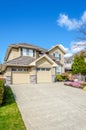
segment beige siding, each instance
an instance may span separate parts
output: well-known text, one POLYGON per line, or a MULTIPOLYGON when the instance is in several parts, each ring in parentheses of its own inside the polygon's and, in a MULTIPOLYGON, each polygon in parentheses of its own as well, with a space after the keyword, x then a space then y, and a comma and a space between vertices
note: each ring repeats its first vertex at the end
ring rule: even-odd
POLYGON ((39 52, 37 51, 35 51, 36 59, 39 58, 39 52))
POLYGON ((50 53, 51 55, 55 52, 58 51, 59 54, 61 54, 61 63, 64 63, 64 54, 62 50, 61 50, 57 47, 56 47, 49 51, 49 55, 50 53))
POLYGON ((20 52, 19 49, 12 48, 11 52, 9 54, 7 61, 11 60, 20 56, 20 52))
POLYGON ((0 78, 4 78, 3 74, 0 74, 0 78))
POLYGON ((23 73, 17 72, 13 72, 12 75, 12 84, 26 84, 30 83, 29 74, 27 73, 21 72, 23 73))
POLYGON ((4 77, 9 76, 11 76, 11 67, 9 67, 5 70, 4 75, 4 77))
POLYGON ((52 82, 52 74, 51 69, 52 69, 52 65, 46 58, 42 58, 41 60, 37 62, 37 67, 40 68, 51 68, 49 71, 41 71, 43 70, 37 71, 37 83, 48 83, 52 82))
POLYGON ((52 75, 56 75, 56 69, 55 71, 56 68, 54 66, 51 70, 52 75))
POLYGON ((58 51, 59 54, 61 54, 61 58, 60 63, 62 63, 63 64, 62 69, 62 74, 64 71, 64 52, 60 49, 57 47, 56 47, 49 51, 49 55, 50 53, 51 55, 55 52, 58 51))
POLYGON ((37 62, 37 67, 43 67, 41 68, 46 67, 48 68, 52 66, 52 65, 46 58, 42 58, 41 60, 37 62))
POLYGON ((36 67, 33 67, 29 68, 29 74, 32 75, 36 75, 36 67))

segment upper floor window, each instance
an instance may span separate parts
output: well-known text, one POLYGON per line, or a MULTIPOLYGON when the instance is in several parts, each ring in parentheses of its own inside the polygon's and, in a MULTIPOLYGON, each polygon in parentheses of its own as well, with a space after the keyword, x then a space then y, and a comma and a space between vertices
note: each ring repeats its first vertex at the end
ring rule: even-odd
POLYGON ((61 60, 61 54, 58 53, 58 52, 54 52, 56 53, 53 53, 54 57, 58 60, 61 60))
POLYGON ((29 56, 34 57, 34 52, 35 54, 34 50, 31 49, 21 48, 21 55, 24 56, 29 56))

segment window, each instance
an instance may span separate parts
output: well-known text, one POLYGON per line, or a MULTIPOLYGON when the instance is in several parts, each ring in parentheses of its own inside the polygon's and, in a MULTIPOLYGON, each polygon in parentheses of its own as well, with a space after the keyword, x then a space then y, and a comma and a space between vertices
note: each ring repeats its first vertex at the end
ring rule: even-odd
POLYGON ((17 69, 16 68, 12 68, 12 71, 16 71, 17 69))
POLYGON ((56 58, 59 58, 59 56, 58 52, 55 52, 54 55, 56 58))
POLYGON ((23 56, 27 56, 27 50, 23 48, 22 51, 23 56))
POLYGON ((57 66, 59 67, 56 67, 56 72, 57 74, 61 74, 61 66, 57 66))
POLYGON ((72 64, 72 60, 71 61, 70 59, 69 64, 72 64))
POLYGON ((45 68, 41 68, 41 71, 45 71, 46 69, 45 68))
POLYGON ((22 70, 27 71, 28 71, 28 68, 25 68, 22 70))
POLYGON ((36 68, 37 71, 40 71, 40 68, 36 68))
POLYGON ((29 56, 33 57, 33 50, 30 49, 29 52, 29 56))
POLYGON ((53 55, 57 60, 61 60, 61 54, 57 53, 59 52, 54 52, 53 55))
POLYGON ((35 70, 40 71, 50 71, 50 68, 38 68, 35 70))
POLYGON ((33 57, 35 52, 33 52, 35 51, 31 49, 21 48, 21 55, 24 56, 29 56, 33 57))
POLYGON ((46 68, 46 71, 50 71, 50 68, 46 68))
POLYGON ((18 71, 22 71, 22 68, 18 68, 18 71))

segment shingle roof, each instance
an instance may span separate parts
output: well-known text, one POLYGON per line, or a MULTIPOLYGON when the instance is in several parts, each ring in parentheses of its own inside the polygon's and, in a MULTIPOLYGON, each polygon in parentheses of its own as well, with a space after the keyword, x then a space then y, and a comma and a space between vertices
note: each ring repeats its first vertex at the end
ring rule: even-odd
POLYGON ((61 44, 58 44, 54 46, 48 50, 48 52, 55 48, 56 47, 58 47, 65 55, 66 53, 66 49, 65 51, 61 44))
POLYGON ((35 49, 46 52, 47 50, 43 48, 37 46, 33 44, 23 43, 19 43, 17 44, 12 44, 9 46, 14 47, 23 47, 28 48, 35 49))
POLYGON ((12 66, 27 66, 32 62, 36 59, 35 58, 27 56, 21 56, 19 57, 9 61, 5 62, 5 65, 12 66))
POLYGON ((58 62, 57 59, 52 55, 48 54, 49 57, 57 64, 63 66, 62 62, 61 64, 59 60, 58 62))
POLYGON ((21 47, 33 49, 40 51, 42 51, 44 53, 48 51, 45 49, 32 44, 24 43, 18 43, 16 44, 11 44, 9 45, 6 53, 4 61, 5 59, 5 62, 9 54, 9 52, 10 52, 12 48, 20 48, 21 47))

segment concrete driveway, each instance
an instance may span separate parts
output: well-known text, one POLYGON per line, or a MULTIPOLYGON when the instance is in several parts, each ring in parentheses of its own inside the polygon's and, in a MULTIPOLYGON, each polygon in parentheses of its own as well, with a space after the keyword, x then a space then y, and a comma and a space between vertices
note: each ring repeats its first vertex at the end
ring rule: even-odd
POLYGON ((11 87, 15 96, 16 101, 18 105, 27 129, 28 130, 86 130, 86 92, 82 90, 66 86, 63 85, 63 83, 54 83, 50 84, 44 84, 22 85, 24 84, 18 85, 12 85, 11 87))

